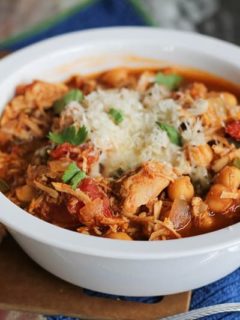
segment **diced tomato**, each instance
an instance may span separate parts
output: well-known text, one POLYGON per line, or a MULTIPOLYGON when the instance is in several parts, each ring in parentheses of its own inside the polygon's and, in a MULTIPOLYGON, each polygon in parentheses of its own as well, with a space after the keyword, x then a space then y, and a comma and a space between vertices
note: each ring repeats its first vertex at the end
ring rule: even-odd
MULTIPOLYGON (((106 194, 97 183, 97 182, 90 178, 85 178, 81 183, 79 187, 80 189, 81 190, 89 196, 91 200, 100 199, 103 201, 103 210, 102 214, 106 217, 112 217, 112 214, 108 197, 106 194)), ((80 211, 84 206, 84 203, 80 201, 76 198, 72 196, 68 196, 67 201, 67 208, 69 212, 73 215, 77 216, 80 211)))
POLYGON ((52 149, 51 156, 54 159, 59 159, 63 157, 67 156, 68 153, 70 153, 72 146, 72 145, 68 143, 64 143, 58 146, 53 150, 52 149))
POLYGON ((102 191, 94 180, 90 178, 87 178, 83 180, 80 185, 80 189, 84 192, 93 200, 97 198, 99 198, 103 199, 103 191, 102 191))
POLYGON ((99 157, 99 152, 93 145, 89 144, 83 144, 80 146, 75 146, 68 143, 63 143, 55 148, 51 153, 51 157, 56 160, 59 159, 67 158, 73 160, 71 161, 75 161, 79 168, 82 168, 83 162, 86 161, 87 166, 87 170, 90 170, 91 166, 96 162, 98 161, 99 157))
POLYGON ((229 135, 234 139, 240 141, 240 121, 238 120, 230 122, 226 125, 225 130, 225 132, 229 135))
POLYGON ((103 212, 105 216, 111 217, 112 215, 112 213, 110 209, 110 204, 109 200, 107 196, 101 189, 94 180, 90 178, 87 178, 83 180, 80 185, 80 189, 84 192, 93 200, 94 200, 98 198, 102 199, 103 201, 104 212, 103 212))

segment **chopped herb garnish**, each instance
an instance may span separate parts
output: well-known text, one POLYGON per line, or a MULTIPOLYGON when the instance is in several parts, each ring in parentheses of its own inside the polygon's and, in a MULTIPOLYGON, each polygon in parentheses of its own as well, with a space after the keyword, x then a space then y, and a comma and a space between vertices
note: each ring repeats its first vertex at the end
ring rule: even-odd
POLYGON ((72 188, 73 189, 75 190, 80 182, 82 181, 80 180, 83 180, 86 176, 85 172, 81 171, 79 172, 72 178, 70 183, 72 188))
POLYGON ((233 165, 234 166, 239 169, 240 169, 240 158, 235 158, 232 163, 233 165))
POLYGON ((8 184, 5 180, 1 179, 0 180, 0 192, 4 193, 8 191, 9 191, 10 188, 8 184))
POLYGON ((172 126, 165 123, 161 123, 157 122, 157 124, 161 130, 165 131, 167 134, 170 141, 174 144, 180 146, 182 145, 182 141, 181 136, 177 130, 177 129, 172 126))
POLYGON ((62 177, 62 181, 65 183, 69 183, 74 190, 76 189, 81 180, 82 180, 86 177, 86 173, 80 169, 78 167, 75 163, 71 163, 67 168, 64 173, 62 177))
POLYGON ((69 165, 65 171, 62 177, 62 181, 65 183, 69 182, 79 171, 80 170, 77 165, 74 162, 70 164, 69 165))
POLYGON ((180 75, 174 74, 165 74, 160 72, 156 75, 155 79, 156 83, 162 85, 163 85, 169 89, 169 90, 173 90, 177 89, 180 85, 183 79, 180 75))
POLYGON ((86 139, 88 134, 87 128, 84 126, 83 126, 78 129, 74 126, 69 126, 71 127, 66 128, 61 132, 60 133, 52 132, 49 133, 48 138, 53 142, 57 144, 61 144, 65 142, 69 142, 71 144, 75 145, 79 145, 83 143, 86 139))
POLYGON ((60 114, 64 109, 66 105, 73 101, 81 102, 83 99, 83 95, 82 91, 81 91, 77 89, 72 89, 74 90, 71 90, 61 98, 59 100, 55 101, 53 105, 54 111, 56 114, 60 114))
POLYGON ((111 117, 114 122, 114 123, 118 125, 119 124, 124 120, 124 116, 121 110, 115 109, 116 108, 111 108, 108 112, 109 116, 111 117))

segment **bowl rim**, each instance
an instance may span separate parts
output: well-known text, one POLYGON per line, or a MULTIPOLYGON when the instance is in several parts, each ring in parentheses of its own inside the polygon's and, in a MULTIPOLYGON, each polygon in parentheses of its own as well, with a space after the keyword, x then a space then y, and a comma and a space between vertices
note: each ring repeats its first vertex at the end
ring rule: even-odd
MULTIPOLYGON (((12 233, 19 233, 29 238, 54 247, 77 253, 82 253, 88 255, 99 256, 107 258, 144 260, 145 259, 158 259, 179 258, 185 256, 191 256, 209 253, 213 254, 217 254, 219 250, 227 249, 235 251, 235 247, 240 244, 240 223, 212 232, 197 236, 173 240, 163 241, 129 241, 113 240, 86 235, 58 227, 44 221, 29 214, 6 198, 1 192, 0 195, 0 202, 3 208, 0 211, 0 221, 8 227, 12 233), (6 215, 4 212, 10 212, 6 215)), ((75 44, 77 40, 84 44, 90 43, 100 38, 105 41, 110 41, 114 39, 133 39, 139 36, 145 39, 152 40, 158 36, 163 38, 174 39, 178 45, 182 42, 187 50, 193 47, 200 50, 202 54, 210 52, 214 57, 222 59, 227 62, 233 62, 236 67, 240 68, 240 62, 238 58, 240 53, 240 48, 233 44, 217 39, 189 32, 164 29, 149 27, 111 27, 109 28, 100 28, 73 32, 50 38, 24 48, 8 56, 0 61, 0 85, 18 69, 25 64, 35 60, 50 49, 52 52, 60 50, 63 44, 67 47, 71 48, 71 43, 75 44), (8 73, 8 77, 4 76, 8 73)))

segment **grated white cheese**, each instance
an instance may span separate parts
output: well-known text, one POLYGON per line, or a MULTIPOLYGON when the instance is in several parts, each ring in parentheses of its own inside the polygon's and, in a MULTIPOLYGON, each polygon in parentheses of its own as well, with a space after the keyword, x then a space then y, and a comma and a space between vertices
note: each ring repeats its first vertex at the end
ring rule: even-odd
POLYGON ((206 140, 203 127, 200 119, 198 118, 194 119, 190 118, 184 122, 186 127, 186 129, 181 133, 183 141, 185 144, 194 145, 194 146, 206 144, 206 140))
MULTIPOLYGON (((61 124, 68 123, 70 118, 76 126, 86 125, 89 133, 88 137, 93 143, 98 148, 102 151, 100 161, 104 168, 104 175, 110 175, 120 168, 125 171, 133 168, 148 160, 157 160, 169 165, 178 166, 178 171, 185 175, 191 173, 191 167, 181 147, 171 143, 166 132, 160 129, 156 122, 161 122, 166 123, 178 128, 181 122, 187 120, 180 117, 181 105, 176 101, 169 98, 169 91, 155 84, 143 95, 136 91, 128 89, 116 89, 100 90, 93 92, 86 96, 81 104, 74 102, 69 103, 61 115, 61 124), (116 125, 108 113, 110 108, 114 108, 122 112, 124 119, 120 124, 116 125)), ((191 120, 187 125, 187 129, 182 134, 185 143, 202 144, 205 140, 202 126, 200 120, 195 121, 191 120)))
POLYGON ((150 87, 146 92, 143 98, 143 103, 146 107, 150 107, 154 105, 157 105, 159 101, 170 96, 170 92, 166 87, 155 83, 155 84, 150 87))
POLYGON ((153 104, 150 108, 149 106, 150 111, 151 111, 157 115, 159 121, 161 122, 165 122, 169 124, 171 124, 176 127, 178 127, 180 123, 180 116, 181 106, 175 100, 167 98, 168 99, 165 99, 159 100, 157 104, 153 104))
POLYGON ((209 187, 210 182, 207 168, 203 167, 193 167, 192 166, 190 176, 191 174, 191 178, 196 188, 197 193, 199 193, 200 194, 203 190, 207 190, 209 187))
POLYGON ((194 101, 191 107, 187 111, 191 113, 194 116, 198 116, 204 114, 206 111, 207 113, 208 105, 208 101, 203 99, 198 99, 194 101))

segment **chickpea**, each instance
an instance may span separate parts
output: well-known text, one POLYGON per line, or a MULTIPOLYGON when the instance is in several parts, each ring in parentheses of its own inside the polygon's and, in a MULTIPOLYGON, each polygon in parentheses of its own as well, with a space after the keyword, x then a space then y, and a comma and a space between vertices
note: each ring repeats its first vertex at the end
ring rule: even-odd
POLYGON ((191 200, 194 195, 194 189, 189 177, 187 176, 183 176, 181 177, 170 183, 170 184, 168 187, 168 194, 169 198, 173 201, 176 199, 180 199, 188 201, 188 202, 191 201, 191 200))
POLYGON ((101 79, 105 84, 113 87, 117 87, 122 85, 126 82, 128 75, 128 73, 126 69, 120 68, 122 69, 116 69, 108 71, 102 75, 101 79))
POLYGON ((222 122, 227 120, 226 110, 224 101, 221 98, 219 94, 218 95, 214 94, 209 94, 209 98, 207 99, 208 105, 207 113, 206 111, 202 116, 202 120, 204 125, 210 127, 215 126, 213 127, 221 128, 222 126, 222 122))
POLYGON ((240 171, 238 168, 231 166, 227 166, 223 168, 219 174, 216 180, 216 183, 221 184, 228 188, 229 188, 232 190, 236 190, 239 188, 240 182, 240 171))
POLYGON ((213 152, 211 148, 208 144, 204 144, 206 145, 192 146, 190 146, 188 150, 191 163, 198 166, 202 166, 205 167, 209 166, 209 165, 213 159, 213 152))
POLYGON ((108 234, 107 237, 108 238, 119 240, 132 240, 132 239, 127 233, 123 232, 112 232, 108 234))
POLYGON ((86 95, 90 93, 94 90, 96 89, 96 85, 97 85, 95 80, 91 79, 87 79, 89 80, 84 81, 83 87, 82 89, 84 94, 86 95))
POLYGON ((190 95, 194 98, 205 98, 205 97, 207 93, 207 89, 205 85, 201 83, 195 82, 190 86, 190 95))
POLYGON ((224 101, 227 106, 232 107, 237 105, 238 104, 237 99, 235 96, 235 95, 232 94, 227 92, 222 92, 221 95, 221 97, 224 101))
POLYGON ((16 195, 19 201, 20 200, 22 202, 29 202, 33 199, 34 195, 34 189, 31 187, 27 185, 23 185, 25 186, 18 187, 16 190, 16 195))
POLYGON ((208 193, 206 198, 206 202, 208 205, 210 210, 216 213, 222 213, 225 211, 232 205, 233 201, 232 199, 228 199, 224 198, 224 199, 221 198, 222 192, 227 191, 228 193, 229 189, 225 186, 220 184, 216 184, 214 185, 213 185, 208 193))

